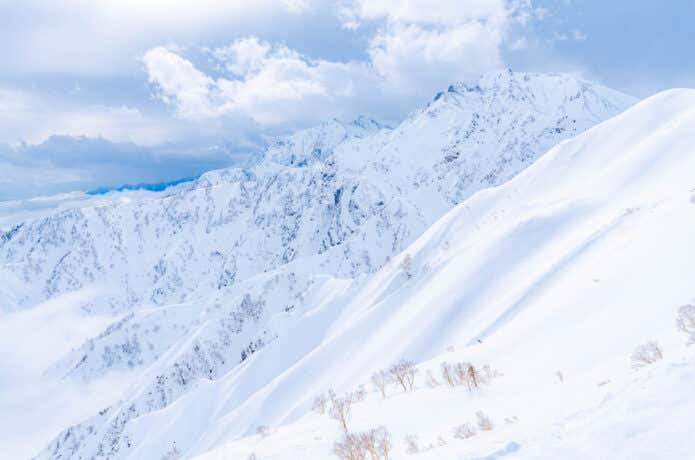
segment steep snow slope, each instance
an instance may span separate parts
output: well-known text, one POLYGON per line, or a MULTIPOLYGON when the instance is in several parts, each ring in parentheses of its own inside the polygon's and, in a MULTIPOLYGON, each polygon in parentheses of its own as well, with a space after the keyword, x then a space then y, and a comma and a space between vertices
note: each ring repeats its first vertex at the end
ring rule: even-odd
MULTIPOLYGON (((126 439, 112 455, 123 458, 157 458, 175 447, 186 457, 208 452, 203 458, 242 458, 256 450, 260 458, 327 458, 338 433, 334 420, 307 413, 314 396, 330 387, 342 392, 368 382, 370 373, 404 357, 422 362, 422 369, 437 369, 441 360, 489 363, 502 374, 478 392, 470 393, 460 387, 427 389, 421 375, 415 392, 399 396, 394 388, 384 402, 374 393, 355 407, 354 430, 385 424, 397 442, 394 458, 406 456, 402 439, 407 434, 419 434, 430 449, 413 458, 536 458, 544 456, 570 458, 688 458, 687 427, 693 423, 692 377, 695 372, 694 354, 674 325, 677 308, 695 300, 692 278, 695 228, 695 90, 675 90, 659 94, 579 136, 557 146, 526 171, 502 186, 480 192, 437 221, 426 233, 374 275, 339 288, 328 284, 273 342, 219 379, 202 381, 171 405, 130 420, 119 439, 126 439), (489 413, 498 426, 469 442, 452 439, 451 426, 473 420, 477 409, 489 413), (665 358, 651 368, 630 371, 630 353, 651 338, 660 341, 665 358), (269 438, 249 437, 260 424, 273 426, 269 438)), ((57 440, 41 458, 68 454, 57 440)), ((70 433, 91 440, 101 439, 83 430, 70 433)))
MULTIPOLYGON (((64 293, 90 291, 92 296, 77 296, 66 311, 71 315, 103 318, 103 314, 119 314, 117 320, 99 333, 82 333, 83 342, 52 365, 48 375, 68 384, 109 381, 114 370, 136 374, 136 383, 96 416, 66 431, 43 453, 57 458, 128 457, 142 443, 142 430, 151 429, 147 416, 179 402, 179 398, 225 376, 244 375, 245 362, 289 332, 301 328, 305 333, 287 349, 295 361, 320 344, 325 336, 350 321, 352 312, 344 309, 346 299, 360 291, 364 273, 372 273, 409 244, 447 210, 476 191, 511 178, 551 146, 611 116, 631 104, 633 99, 605 88, 558 75, 504 73, 485 76, 476 86, 455 85, 393 130, 361 118, 352 124, 327 123, 273 144, 260 164, 250 171, 234 169, 209 172, 194 184, 138 200, 104 198, 97 206, 81 206, 21 224, 2 236, 0 251, 2 277, 7 281, 0 291, 3 310, 25 309, 45 299, 63 298, 64 293)), ((287 369, 288 360, 269 361, 263 374, 229 394, 228 408, 240 408, 246 397, 287 369)), ((240 433, 255 428, 257 409, 250 409, 240 433)), ((191 444, 204 433, 192 430, 191 444)), ((138 451, 148 459, 151 446, 138 451)))

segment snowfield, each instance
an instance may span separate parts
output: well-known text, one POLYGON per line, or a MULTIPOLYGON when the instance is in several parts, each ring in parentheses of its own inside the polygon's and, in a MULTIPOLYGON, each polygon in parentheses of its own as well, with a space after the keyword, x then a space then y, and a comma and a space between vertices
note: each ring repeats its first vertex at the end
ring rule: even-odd
POLYGON ((679 309, 695 302, 693 276, 695 238, 695 90, 670 90, 637 103, 622 94, 564 76, 504 73, 484 76, 477 86, 454 85, 394 129, 364 118, 349 124, 330 122, 275 142, 253 170, 218 170, 164 192, 98 197, 12 226, 0 239, 0 345, 9 351, 0 361, 0 457, 52 459, 335 459, 334 446, 345 438, 341 424, 328 413, 341 401, 351 408, 345 422, 350 434, 383 427, 389 434, 391 459, 692 458, 687 433, 695 420, 695 400, 692 396, 695 350, 676 325, 679 309), (414 386, 389 383, 383 396, 373 383, 372 376, 402 360, 413 362, 414 386), (464 370, 447 381, 441 363, 464 370), (328 399, 325 409, 315 409, 321 395, 328 399))
POLYGON ((308 318, 232 373, 213 383, 201 386, 167 409, 155 414, 157 431, 144 436, 134 458, 141 458, 161 447, 162 439, 175 440, 182 453, 207 459, 228 458, 328 458, 341 433, 337 422, 325 415, 308 414, 312 398, 331 387, 340 394, 365 384, 370 390, 364 402, 355 402, 349 428, 357 432, 383 425, 390 431, 394 445, 392 458, 408 458, 404 437, 416 434, 421 450, 412 458, 692 458, 687 429, 695 420, 695 401, 692 396, 695 350, 686 346, 687 337, 675 328, 678 307, 695 301, 691 273, 695 251, 695 146, 692 135, 695 118, 695 90, 673 90, 653 97, 572 140, 561 143, 524 172, 503 186, 479 192, 442 218, 400 256, 338 302, 307 314, 308 318), (371 389, 370 374, 405 357, 421 363, 415 390, 409 393, 391 386, 385 399, 371 389), (442 380, 438 368, 443 361, 488 364, 501 374, 472 392, 463 386, 449 387, 442 380), (332 309, 340 310, 339 320, 326 325, 321 343, 299 354, 293 352, 307 341, 307 323, 318 316, 329 316, 332 309), (246 397, 238 408, 228 404, 248 383, 261 381, 270 363, 291 362, 286 370, 246 397), (451 429, 466 422, 475 425, 477 410, 490 416, 495 427, 464 440, 453 438, 451 429), (658 342, 664 359, 635 370, 631 354, 639 346, 653 340, 658 342), (249 436, 251 413, 257 425, 269 425, 269 434, 249 436), (206 434, 195 442, 188 441, 193 427, 204 426, 206 434), (431 369, 439 385, 429 389, 425 382, 426 369, 431 369), (411 261, 406 271, 402 262, 408 255, 411 261))

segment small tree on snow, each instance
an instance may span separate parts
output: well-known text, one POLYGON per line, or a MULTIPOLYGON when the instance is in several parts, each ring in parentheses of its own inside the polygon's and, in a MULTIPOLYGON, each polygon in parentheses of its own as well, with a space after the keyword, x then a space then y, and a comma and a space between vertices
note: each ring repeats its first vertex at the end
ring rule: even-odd
POLYGON ((467 439, 474 436, 476 433, 476 429, 472 425, 468 423, 464 423, 464 424, 457 426, 452 429, 453 436, 458 439, 467 439))
POLYGON ((365 460, 366 456, 366 453, 362 445, 362 441, 359 435, 346 433, 342 441, 336 442, 334 443, 333 452, 338 456, 340 460, 365 460))
POLYGON ((182 457, 181 451, 177 448, 175 441, 172 446, 172 449, 167 452, 162 456, 162 460, 180 460, 182 457))
POLYGON ((413 277, 412 268, 412 258, 410 254, 406 254, 402 260, 401 259, 400 267, 403 272, 404 272, 405 276, 409 279, 413 277))
POLYGON ((389 368, 389 373, 394 382, 398 383, 402 387, 405 392, 414 390, 415 378, 417 371, 413 362, 406 360, 401 360, 389 368))
POLYGON ((490 431, 495 427, 492 421, 483 411, 476 412, 477 423, 480 430, 485 431, 490 431))
POLYGON ((386 396, 386 389, 391 381, 390 375, 384 370, 379 371, 372 374, 371 379, 375 387, 376 387, 385 399, 386 396))
POLYGON ((385 427, 381 427, 369 430, 359 434, 362 447, 365 452, 369 453, 371 460, 388 460, 392 446, 391 439, 391 435, 385 427))
POLYGON ((329 411, 329 416, 337 420, 345 433, 348 433, 348 426, 347 424, 351 414, 351 408, 353 401, 353 395, 348 393, 342 397, 337 397, 333 392, 331 399, 331 405, 329 411))
POLYGON ((631 357, 633 368, 641 368, 652 364, 662 359, 663 359, 663 353, 661 348, 656 341, 650 341, 642 345, 641 345, 634 350, 631 357))
POLYGON ((430 388, 434 388, 438 386, 439 386, 439 381, 436 379, 431 370, 428 369, 426 373, 425 381, 426 385, 430 388))
POLYGON ((321 415, 325 413, 328 403, 328 401, 326 397, 322 394, 321 394, 314 399, 312 406, 312 410, 316 413, 321 415))
POLYGON ((406 445, 406 452, 410 454, 415 454, 419 452, 420 452, 419 441, 418 437, 415 435, 407 435, 404 439, 404 441, 406 445))
POLYGON ((442 378, 452 387, 457 385, 457 380, 455 372, 453 368, 450 364, 446 362, 441 362, 441 370, 442 378))
POLYGON ((678 330, 688 335, 689 337, 689 344, 695 343, 695 305, 684 305, 679 309, 676 321, 676 323, 678 330))

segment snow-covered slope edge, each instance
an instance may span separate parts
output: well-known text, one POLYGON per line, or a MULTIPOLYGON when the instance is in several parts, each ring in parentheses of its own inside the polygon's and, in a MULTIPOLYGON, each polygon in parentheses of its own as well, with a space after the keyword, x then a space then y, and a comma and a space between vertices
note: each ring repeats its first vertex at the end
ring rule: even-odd
MULTIPOLYGON (((249 358, 293 329, 301 326, 306 333, 294 345, 292 359, 298 360, 350 315, 342 310, 346 299, 361 286, 360 274, 372 272, 404 248, 442 214, 475 191, 508 180, 553 145, 617 113, 633 100, 611 90, 561 75, 503 73, 484 76, 476 86, 454 85, 393 130, 362 119, 348 125, 330 122, 295 135, 270 147, 263 162, 251 171, 223 170, 208 173, 192 186, 144 200, 111 203, 65 212, 26 224, 12 232, 3 244, 8 279, 18 276, 17 288, 6 291, 25 309, 37 299, 97 286, 97 295, 88 303, 73 306, 77 312, 126 312, 125 316, 69 353, 56 369, 65 382, 106 379, 115 370, 139 374, 138 381, 114 404, 91 419, 63 432, 50 449, 53 456, 64 458, 125 458, 141 443, 130 435, 147 415, 177 402, 181 396, 244 367, 249 358)), ((264 384, 286 370, 287 360, 279 360, 228 400, 229 407, 238 406, 264 384)), ((247 417, 247 431, 254 429, 256 415, 247 417)))
POLYGON ((402 439, 406 434, 418 434, 435 447, 418 458, 476 458, 504 452, 531 459, 545 454, 575 458, 654 458, 666 448, 673 458, 687 458, 684 427, 692 423, 693 402, 689 395, 694 363, 691 351, 674 325, 677 308, 695 299, 692 279, 695 229, 695 90, 675 90, 656 95, 571 141, 560 144, 525 172, 503 186, 481 192, 449 212, 401 255, 343 299, 307 312, 294 328, 221 379, 198 386, 171 406, 137 419, 125 431, 134 444, 128 458, 151 458, 152 453, 170 451, 173 441, 186 458, 218 447, 207 458, 237 458, 253 449, 260 458, 326 458, 339 434, 336 423, 324 416, 305 415, 315 394, 330 387, 342 392, 368 382, 370 373, 406 356, 436 370, 441 360, 488 363, 503 374, 478 393, 446 388, 427 389, 421 375, 416 392, 404 395, 393 394, 383 402, 374 394, 355 406, 354 430, 385 424, 397 442, 395 459, 405 455, 402 439), (473 420, 475 410, 486 410, 497 423, 497 429, 466 442, 451 438, 451 425, 473 420), (639 344, 658 339, 665 358, 648 370, 630 371, 630 354, 639 344), (262 423, 277 431, 262 440, 254 436, 220 448, 225 442, 253 432, 262 423), (305 343, 309 331, 323 338, 318 345, 305 343), (611 442, 597 444, 593 434, 611 442), (437 432, 447 444, 438 447, 437 432), (452 345, 457 351, 444 353, 452 345))

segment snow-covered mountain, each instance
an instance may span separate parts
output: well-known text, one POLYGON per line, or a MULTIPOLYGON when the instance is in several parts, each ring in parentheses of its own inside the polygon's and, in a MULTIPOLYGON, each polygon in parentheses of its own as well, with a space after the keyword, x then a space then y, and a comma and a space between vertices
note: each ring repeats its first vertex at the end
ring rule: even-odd
POLYGON ((332 122, 296 134, 272 144, 262 162, 251 170, 230 169, 208 172, 195 183, 151 199, 83 206, 17 225, 0 238, 1 275, 14 285, 12 298, 0 298, 5 310, 14 310, 91 285, 101 285, 105 295, 88 309, 103 311, 122 311, 138 305, 178 303, 286 264, 292 260, 332 253, 309 271, 351 276, 375 271, 389 257, 396 254, 446 211, 480 189, 505 182, 552 146, 617 113, 634 102, 632 98, 600 86, 588 84, 563 75, 537 75, 506 72, 484 76, 477 86, 455 85, 393 130, 363 118, 351 124, 332 122))
POLYGON ((390 387, 385 398, 375 389, 354 398, 348 427, 355 433, 383 425, 392 433, 393 458, 508 458, 691 459, 690 427, 695 418, 695 399, 691 396, 695 365, 692 344, 695 337, 695 287, 692 282, 695 226, 695 90, 671 90, 654 96, 573 139, 559 144, 525 171, 502 186, 481 191, 446 214, 396 258, 370 278, 356 283, 340 297, 317 301, 297 325, 235 372, 194 389, 176 404, 140 419, 136 430, 126 430, 134 441, 133 458, 143 458, 175 439, 185 455, 208 460, 230 458, 328 458, 335 441, 343 439, 339 423, 327 415, 310 412, 312 398, 333 387, 339 394, 370 384, 370 375, 404 358, 420 363, 414 391, 390 387), (440 372, 442 363, 471 362, 490 371, 480 373, 480 388, 447 385, 440 372), (466 423, 479 433, 464 440, 451 430, 466 423), (481 411, 492 420, 492 429, 476 426, 476 411, 481 411), (417 435, 420 452, 408 452, 407 435, 417 435), (269 379, 270 368, 282 360, 287 365, 269 379), (249 429, 255 424, 268 424, 258 435, 249 429), (248 382, 266 382, 250 391, 248 382))
MULTIPOLYGON (((434 260, 423 261, 410 244, 454 207, 461 229, 440 243, 458 255, 477 245, 476 235, 498 235, 505 227, 484 213, 492 213, 503 223, 512 209, 492 203, 480 211, 481 219, 465 218, 468 200, 477 191, 507 182, 553 146, 621 112, 635 101, 620 93, 566 76, 504 72, 485 76, 475 85, 453 85, 394 129, 364 118, 348 124, 332 121, 272 143, 261 162, 250 170, 232 169, 211 171, 195 182, 141 197, 107 196, 18 224, 0 237, 0 305, 9 317, 59 302, 72 318, 90 318, 95 328, 71 337, 72 350, 56 351, 46 378, 86 385, 112 381, 115 372, 127 373, 132 382, 89 419, 74 414, 39 458, 159 458, 171 451, 173 441, 187 458, 254 431, 259 424, 278 424, 300 419, 316 392, 331 385, 339 389, 360 381, 368 370, 404 355, 421 361, 459 335, 463 326, 472 323, 464 303, 493 298, 492 290, 466 290, 456 305, 442 301, 441 296, 453 296, 455 284, 466 286, 463 276, 441 285, 418 284, 423 273, 439 273, 434 260), (399 306, 408 296, 418 299, 418 292, 430 292, 432 303, 401 311, 399 306), (394 345, 395 329, 377 329, 400 324, 413 328, 409 338, 394 345), (330 355, 359 358, 337 372, 330 355), (360 349, 358 341, 368 344, 374 333, 390 340, 360 349), (433 310, 429 321, 420 308, 433 310), (379 315, 373 322, 362 322, 372 314, 379 315), (390 303, 397 310, 375 308, 390 303)), ((469 276, 481 283, 503 282, 492 266, 471 265, 469 276)), ((533 204, 518 198, 519 213, 533 204)), ((499 246, 497 261, 503 263, 504 246, 499 246)), ((491 331, 476 331, 478 338, 491 331)))

